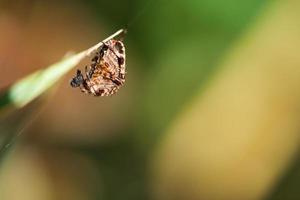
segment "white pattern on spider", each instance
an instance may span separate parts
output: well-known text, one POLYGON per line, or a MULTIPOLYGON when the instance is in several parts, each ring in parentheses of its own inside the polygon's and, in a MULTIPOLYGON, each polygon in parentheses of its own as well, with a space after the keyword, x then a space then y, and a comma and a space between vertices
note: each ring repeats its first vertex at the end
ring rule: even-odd
POLYGON ((115 94, 118 90, 125 82, 125 49, 124 45, 121 41, 112 39, 103 44, 94 57, 90 66, 85 68, 85 76, 78 69, 76 76, 72 79, 70 83, 72 87, 79 87, 82 92, 94 95, 95 96, 109 96, 115 94))

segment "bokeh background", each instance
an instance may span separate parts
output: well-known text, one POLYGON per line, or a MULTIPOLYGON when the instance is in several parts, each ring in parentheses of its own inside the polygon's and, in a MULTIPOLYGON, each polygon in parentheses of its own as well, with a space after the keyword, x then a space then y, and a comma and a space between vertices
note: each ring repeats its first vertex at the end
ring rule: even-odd
MULTIPOLYGON (((171 0, 76 0, 72 1, 2 0, 0 4, 0 86, 4 88, 24 76, 59 60, 70 50, 78 52, 95 44, 121 28, 128 27, 128 33, 125 38, 127 54, 127 70, 126 85, 113 97, 97 98, 85 95, 69 86, 69 81, 76 71, 70 72, 33 110, 33 114, 27 117, 26 122, 1 164, 0 173, 0 200, 91 200, 95 199, 116 200, 153 200, 249 200, 265 199, 269 200, 300 199, 300 159, 299 155, 300 137, 300 0, 171 0)), ((11 128, 18 125, 10 122, 11 128)))

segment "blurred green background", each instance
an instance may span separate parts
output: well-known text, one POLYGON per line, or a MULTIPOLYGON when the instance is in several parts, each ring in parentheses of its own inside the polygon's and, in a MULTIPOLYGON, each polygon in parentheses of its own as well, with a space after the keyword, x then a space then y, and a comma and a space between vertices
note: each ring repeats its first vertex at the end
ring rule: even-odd
MULTIPOLYGON (((75 73, 74 68, 53 90, 8 118, 1 119, 1 143, 11 142, 4 133, 7 129, 16 136, 10 146, 1 150, 0 187, 0 199, 7 200, 61 200, 103 199, 107 200, 146 199, 166 200, 170 199, 205 200, 300 199, 300 166, 299 162, 300 128, 300 0, 185 0, 118 0, 106 1, 102 0, 48 1, 23 0, 7 1, 0 1, 0 87, 4 88, 30 73, 58 61, 70 50, 78 52, 92 46, 121 28, 128 27, 128 33, 125 38, 127 65, 126 85, 115 96, 99 98, 85 95, 69 86, 69 81, 75 73)), ((84 65, 78 65, 82 70, 84 65)))

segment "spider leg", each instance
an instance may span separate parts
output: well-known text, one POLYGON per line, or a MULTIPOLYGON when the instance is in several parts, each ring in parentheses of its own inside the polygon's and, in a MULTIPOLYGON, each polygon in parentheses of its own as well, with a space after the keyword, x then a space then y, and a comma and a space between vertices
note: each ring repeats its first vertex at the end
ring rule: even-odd
POLYGON ((91 66, 90 65, 88 69, 88 66, 85 66, 85 71, 86 79, 89 80, 90 80, 92 73, 91 74, 92 70, 91 66))
POLYGON ((99 51, 97 51, 97 55, 98 53, 100 58, 104 56, 105 50, 106 52, 108 48, 109 50, 109 47, 106 43, 102 42, 103 45, 99 48, 99 51))
POLYGON ((86 88, 88 86, 86 84, 82 84, 78 87, 80 87, 80 89, 82 92, 87 94, 91 92, 86 88))

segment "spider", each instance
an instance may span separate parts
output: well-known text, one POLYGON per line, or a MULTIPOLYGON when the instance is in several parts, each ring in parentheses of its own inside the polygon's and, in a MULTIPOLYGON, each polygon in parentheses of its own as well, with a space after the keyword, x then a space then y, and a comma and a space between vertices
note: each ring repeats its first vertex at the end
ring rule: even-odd
POLYGON ((124 85, 125 79, 125 48, 123 43, 119 40, 112 39, 103 43, 99 50, 97 50, 96 54, 93 58, 89 67, 87 66, 85 67, 85 71, 84 75, 80 70, 77 70, 76 76, 70 82, 71 86, 75 88, 79 87, 83 93, 91 94, 95 96, 110 96, 114 94, 118 91, 120 87, 124 85))

